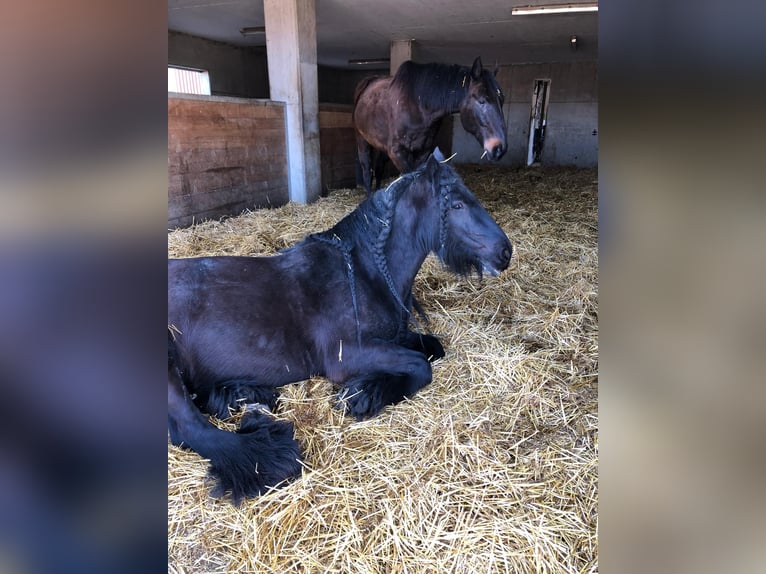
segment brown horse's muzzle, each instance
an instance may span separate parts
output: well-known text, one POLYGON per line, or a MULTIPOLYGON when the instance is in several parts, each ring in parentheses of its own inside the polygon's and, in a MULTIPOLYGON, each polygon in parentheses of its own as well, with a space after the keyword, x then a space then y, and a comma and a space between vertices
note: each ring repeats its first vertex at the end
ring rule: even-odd
POLYGON ((484 144, 484 148, 487 154, 491 160, 496 161, 500 159, 504 155, 506 151, 506 145, 501 139, 494 137, 485 140, 484 144))

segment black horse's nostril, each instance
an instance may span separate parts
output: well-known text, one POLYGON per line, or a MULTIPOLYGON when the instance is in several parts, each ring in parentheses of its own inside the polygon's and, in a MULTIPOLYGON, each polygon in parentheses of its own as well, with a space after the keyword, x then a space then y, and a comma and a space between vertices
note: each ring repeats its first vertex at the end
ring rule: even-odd
POLYGON ((505 151, 505 148, 502 144, 498 144, 492 148, 492 155, 493 159, 498 160, 503 155, 505 151))
POLYGON ((500 255, 501 259, 505 266, 507 266, 510 262, 512 255, 512 247, 508 246, 503 248, 500 255))

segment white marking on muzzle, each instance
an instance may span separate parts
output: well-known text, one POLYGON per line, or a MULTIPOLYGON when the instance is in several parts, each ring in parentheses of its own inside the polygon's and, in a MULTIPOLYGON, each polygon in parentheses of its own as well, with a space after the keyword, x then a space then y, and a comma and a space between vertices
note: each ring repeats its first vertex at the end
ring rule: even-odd
POLYGON ((485 147, 485 154, 490 153, 498 146, 502 145, 502 141, 499 138, 493 137, 488 139, 484 141, 485 147))

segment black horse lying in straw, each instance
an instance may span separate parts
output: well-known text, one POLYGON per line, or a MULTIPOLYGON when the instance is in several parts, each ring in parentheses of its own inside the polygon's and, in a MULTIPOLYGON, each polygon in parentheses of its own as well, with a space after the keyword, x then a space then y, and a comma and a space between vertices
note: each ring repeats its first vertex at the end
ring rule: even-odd
POLYGON ((235 503, 301 473, 300 454, 291 423, 276 420, 261 408, 248 409, 236 434, 217 429, 202 412, 224 418, 231 415, 229 410, 256 403, 276 406, 275 388, 320 374, 339 386, 338 400, 357 420, 376 415, 383 407, 409 397, 432 380, 430 362, 445 355, 438 338, 408 330, 413 281, 426 256, 433 251, 456 274, 485 273, 495 276, 508 267, 513 252, 508 238, 444 159, 438 148, 423 165, 367 199, 331 229, 308 236, 299 243, 271 257, 212 257, 168 260, 169 381, 168 398, 170 436, 173 444, 187 446, 211 461, 211 472, 218 480, 215 495, 230 493, 235 503))

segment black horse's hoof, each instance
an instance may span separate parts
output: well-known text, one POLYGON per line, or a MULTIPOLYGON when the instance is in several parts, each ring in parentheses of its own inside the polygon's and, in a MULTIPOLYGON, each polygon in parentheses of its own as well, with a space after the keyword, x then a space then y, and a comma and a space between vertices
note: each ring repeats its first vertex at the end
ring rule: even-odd
POLYGON ((430 362, 443 358, 446 354, 442 345, 437 337, 430 335, 421 335, 422 345, 422 352, 430 362))
POLYGON ((374 408, 369 394, 359 387, 344 387, 337 395, 337 399, 335 404, 336 408, 340 409, 351 415, 357 420, 361 421, 371 417, 378 413, 381 407, 374 408))
POLYGON ((268 415, 273 415, 272 410, 269 405, 261 403, 247 403, 242 407, 243 413, 258 413, 268 415))
POLYGON ((337 405, 358 420, 364 420, 376 415, 388 404, 396 402, 393 398, 384 399, 381 381, 368 376, 363 376, 347 382, 337 395, 338 400, 337 405))
POLYGON ((261 384, 253 380, 232 380, 219 384, 211 391, 203 410, 214 415, 223 420, 235 413, 246 408, 250 405, 262 404, 270 411, 275 411, 278 395, 274 387, 261 384))
POLYGON ((357 377, 346 382, 338 394, 338 404, 344 406, 346 411, 358 420, 363 420, 376 415, 386 406, 397 403, 413 395, 430 381, 430 377, 414 378, 406 375, 387 373, 375 373, 357 377))

